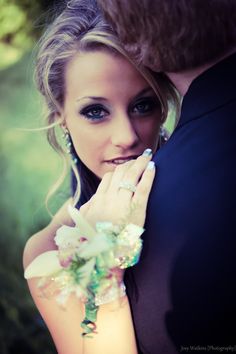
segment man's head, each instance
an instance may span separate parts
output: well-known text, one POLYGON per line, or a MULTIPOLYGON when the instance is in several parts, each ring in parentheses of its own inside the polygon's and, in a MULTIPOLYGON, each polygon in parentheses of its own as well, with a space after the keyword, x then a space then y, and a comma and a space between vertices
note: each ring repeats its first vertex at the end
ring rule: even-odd
POLYGON ((236 0, 98 0, 99 5, 102 7, 106 17, 118 34, 121 40, 125 45, 127 50, 140 62, 156 71, 176 72, 191 69, 202 65, 217 59, 236 46, 236 0))

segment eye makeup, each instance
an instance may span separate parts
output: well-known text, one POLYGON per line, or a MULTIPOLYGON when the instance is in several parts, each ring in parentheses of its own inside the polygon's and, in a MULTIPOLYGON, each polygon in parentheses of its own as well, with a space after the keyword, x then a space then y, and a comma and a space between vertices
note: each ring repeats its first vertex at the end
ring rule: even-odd
POLYGON ((160 102, 156 96, 144 96, 146 97, 141 97, 139 98, 130 105, 129 110, 132 113, 130 114, 141 115, 147 115, 151 114, 158 109, 161 108, 160 102))
POLYGON ((94 121, 98 121, 104 119, 109 113, 106 107, 104 107, 104 105, 97 103, 92 103, 94 104, 89 104, 83 107, 79 110, 79 114, 83 116, 85 118, 94 121))

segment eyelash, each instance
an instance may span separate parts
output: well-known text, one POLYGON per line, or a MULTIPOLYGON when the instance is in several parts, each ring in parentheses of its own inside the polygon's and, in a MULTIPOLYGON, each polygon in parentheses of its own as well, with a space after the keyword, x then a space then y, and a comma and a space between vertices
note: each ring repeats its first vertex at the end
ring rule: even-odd
MULTIPOLYGON (((160 105, 159 101, 155 98, 151 97, 146 97, 140 99, 133 104, 129 108, 129 113, 134 114, 136 117, 137 115, 144 116, 150 114, 160 106, 160 105)), ((96 121, 103 121, 105 117, 109 115, 110 114, 109 112, 103 105, 99 104, 93 104, 81 109, 79 113, 87 119, 95 122, 96 121), (100 112, 94 114, 95 111, 100 112)))
POLYGON ((142 98, 135 102, 134 106, 131 108, 131 112, 134 112, 132 113, 144 116, 142 115, 147 115, 151 113, 155 110, 160 106, 159 101, 158 102, 157 98, 151 97, 144 97, 146 98, 142 98), (142 107, 139 107, 139 108, 138 112, 135 112, 135 111, 139 105, 145 108, 143 109, 139 109, 142 107), (146 105, 146 109, 145 107, 146 105))
POLYGON ((93 104, 95 105, 90 105, 82 109, 79 113, 87 119, 95 121, 103 120, 102 119, 109 114, 108 110, 103 107, 105 106, 98 104, 93 104), (94 111, 97 111, 104 112, 104 114, 103 115, 99 114, 99 116, 95 114, 90 114, 94 111))

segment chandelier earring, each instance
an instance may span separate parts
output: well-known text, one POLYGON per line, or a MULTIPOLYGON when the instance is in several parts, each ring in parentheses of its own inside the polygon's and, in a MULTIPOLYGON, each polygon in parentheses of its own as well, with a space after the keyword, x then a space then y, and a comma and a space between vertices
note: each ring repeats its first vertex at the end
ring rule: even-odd
POLYGON ((69 132, 67 128, 66 127, 62 129, 64 130, 64 131, 62 136, 65 142, 66 148, 66 152, 69 154, 72 161, 75 165, 76 165, 78 161, 78 158, 75 151, 71 137, 69 132))

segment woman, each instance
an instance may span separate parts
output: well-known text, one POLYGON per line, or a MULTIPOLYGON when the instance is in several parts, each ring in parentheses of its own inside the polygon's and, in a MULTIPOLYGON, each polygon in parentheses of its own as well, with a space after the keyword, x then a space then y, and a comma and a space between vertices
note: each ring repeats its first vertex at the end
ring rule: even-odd
MULTIPOLYGON (((27 243, 24 253, 24 267, 27 275, 30 264, 40 255, 48 251, 57 251, 57 246, 54 239, 56 234, 62 225, 74 227, 73 212, 68 214, 68 205, 75 205, 87 222, 94 227, 97 222, 109 221, 118 226, 126 219, 128 223, 143 227, 147 202, 155 172, 155 167, 151 160, 152 152, 156 152, 160 142, 160 128, 166 117, 168 108, 168 99, 175 98, 174 90, 163 77, 156 78, 147 70, 134 64, 121 47, 116 36, 102 18, 94 2, 80 1, 71 1, 61 15, 57 17, 42 39, 37 61, 36 76, 40 92, 44 95, 49 110, 48 119, 48 137, 51 144, 62 154, 63 150, 56 138, 55 127, 59 127, 63 130, 74 173, 77 179, 77 189, 72 197, 58 212, 47 227, 32 237, 27 243)), ((38 278, 28 279, 29 288, 36 304, 49 329, 59 353, 68 354, 87 353, 136 353, 137 349, 128 300, 122 285, 124 270, 117 267, 110 272, 115 275, 119 290, 115 297, 109 294, 107 302, 102 295, 96 323, 96 332, 91 340, 82 337, 81 323, 84 317, 84 304, 73 292, 67 300, 64 312, 58 305, 55 296, 39 297, 38 278)))

